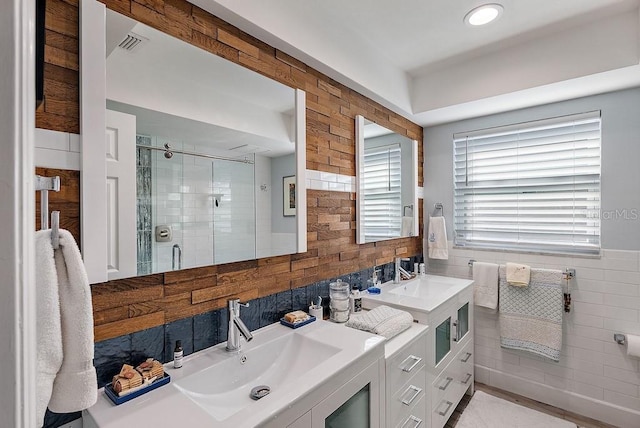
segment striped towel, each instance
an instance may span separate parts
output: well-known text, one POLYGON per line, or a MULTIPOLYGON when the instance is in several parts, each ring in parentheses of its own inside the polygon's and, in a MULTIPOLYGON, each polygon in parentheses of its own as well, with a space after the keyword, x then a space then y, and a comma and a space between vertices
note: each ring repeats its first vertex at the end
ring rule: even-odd
POLYGON ((501 346, 505 348, 524 350, 543 356, 555 361, 559 361, 562 339, 563 293, 562 284, 562 272, 558 270, 540 269, 531 269, 531 275, 529 287, 511 287, 506 280, 506 267, 501 265, 499 271, 499 287, 500 299, 499 308, 500 334, 501 346))

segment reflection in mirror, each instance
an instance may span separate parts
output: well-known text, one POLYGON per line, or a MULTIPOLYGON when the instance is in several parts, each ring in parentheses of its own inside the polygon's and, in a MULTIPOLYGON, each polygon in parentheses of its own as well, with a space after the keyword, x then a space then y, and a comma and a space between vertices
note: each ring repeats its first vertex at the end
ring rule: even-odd
POLYGON ((361 116, 356 116, 357 164, 357 240, 358 244, 418 235, 417 174, 417 142, 379 125, 361 116))
MULTIPOLYGON (((119 266, 119 273, 109 278, 138 275, 294 253, 297 249, 296 218, 283 214, 283 178, 296 175, 295 90, 252 71, 107 9, 106 65, 107 127, 122 138, 129 123, 133 123, 131 147, 135 147, 135 171, 108 170, 108 181, 114 177, 120 180, 120 186, 136 186, 136 196, 130 209, 136 211, 137 236, 130 242, 137 248, 137 258, 131 271, 119 266)), ((118 236, 121 242, 128 237, 118 236)))

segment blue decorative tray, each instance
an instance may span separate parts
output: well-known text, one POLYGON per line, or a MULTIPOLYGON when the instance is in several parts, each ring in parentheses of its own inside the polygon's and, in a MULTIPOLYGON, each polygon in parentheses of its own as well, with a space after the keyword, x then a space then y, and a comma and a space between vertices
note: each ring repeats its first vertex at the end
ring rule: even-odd
POLYGON ((119 405, 142 395, 159 387, 169 383, 171 378, 169 374, 165 373, 163 377, 158 379, 149 385, 129 394, 123 396, 119 396, 112 388, 112 383, 105 385, 104 390, 106 394, 111 400, 114 404, 119 405))
POLYGON ((295 329, 310 323, 316 320, 316 316, 310 316, 307 320, 296 323, 292 323, 287 321, 283 318, 280 319, 280 323, 285 326, 295 329))

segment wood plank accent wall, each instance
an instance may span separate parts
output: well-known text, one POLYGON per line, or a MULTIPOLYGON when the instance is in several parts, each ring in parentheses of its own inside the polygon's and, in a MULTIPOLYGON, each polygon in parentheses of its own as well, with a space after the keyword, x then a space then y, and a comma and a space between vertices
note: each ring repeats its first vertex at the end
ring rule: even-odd
MULTIPOLYGON (((422 250, 422 229, 419 237, 359 245, 355 244, 355 194, 350 193, 309 190, 307 195, 308 251, 304 253, 192 269, 107 282, 92 286, 96 342, 141 330, 223 307, 228 297, 233 295, 248 300, 295 288, 392 261, 395 256, 419 254, 422 250)), ((423 132, 421 127, 274 48, 246 34, 222 20, 183 0, 100 0, 110 8, 208 51, 251 69, 289 86, 306 90, 307 140, 307 169, 355 176, 355 116, 360 114, 394 131, 419 141, 419 185, 423 179, 423 132)), ((47 0, 61 7, 53 12, 57 24, 72 27, 59 32, 78 35, 77 23, 72 17, 77 17, 77 10, 61 17, 62 11, 78 2, 72 0, 47 0)), ((62 122, 52 129, 68 130, 62 122)), ((52 79, 52 74, 45 69, 45 77, 52 79)), ((420 206, 420 222, 422 226, 423 210, 420 206)), ((65 116, 70 121, 73 113, 65 116)))

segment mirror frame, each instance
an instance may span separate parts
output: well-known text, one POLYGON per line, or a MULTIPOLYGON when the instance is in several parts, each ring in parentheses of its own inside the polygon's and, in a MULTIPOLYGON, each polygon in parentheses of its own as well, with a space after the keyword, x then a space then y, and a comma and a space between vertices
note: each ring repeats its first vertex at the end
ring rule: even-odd
MULTIPOLYGON (((390 240, 395 239, 408 238, 401 236, 375 241, 366 241, 364 228, 361 227, 364 207, 364 200, 362 188, 362 179, 364 172, 364 133, 365 119, 370 121, 376 123, 374 120, 368 119, 361 115, 356 115, 355 122, 356 152, 356 240, 357 244, 363 244, 390 240)), ((413 226, 410 237, 419 237, 419 222, 418 189, 418 142, 407 137, 404 137, 412 141, 411 147, 412 153, 411 174, 414 185, 410 187, 409 196, 413 204, 413 226)))
MULTIPOLYGON (((108 248, 113 255, 119 251, 109 246, 109 242, 117 233, 108 236, 108 217, 105 148, 106 108, 106 6, 97 0, 81 0, 79 37, 80 43, 80 136, 82 152, 81 157, 81 244, 83 258, 90 284, 100 283, 109 281, 107 265, 110 256, 108 248)), ((306 93, 302 90, 295 88, 295 99, 296 201, 300 202, 296 208, 297 253, 307 252, 306 159, 306 93)))

